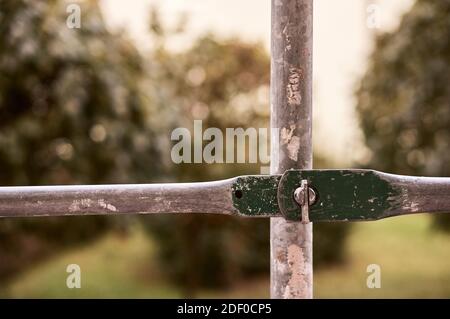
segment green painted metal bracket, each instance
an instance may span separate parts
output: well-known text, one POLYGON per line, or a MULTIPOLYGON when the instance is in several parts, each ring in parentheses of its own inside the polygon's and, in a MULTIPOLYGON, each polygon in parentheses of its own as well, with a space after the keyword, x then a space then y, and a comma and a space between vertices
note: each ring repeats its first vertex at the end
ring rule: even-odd
POLYGON ((381 218, 385 212, 389 211, 395 203, 391 199, 401 194, 401 191, 396 189, 385 179, 377 172, 368 170, 303 170, 305 171, 292 170, 285 173, 282 178, 279 185, 278 194, 279 209, 288 220, 299 220, 299 206, 295 201, 292 195, 299 185, 299 181, 306 179, 309 185, 316 193, 317 198, 314 204, 309 207, 310 221, 340 221, 363 220, 375 220, 381 218))
POLYGON ((256 175, 252 176, 238 176, 232 186, 232 194, 233 204, 241 216, 248 217, 273 217, 282 216, 279 209, 277 195, 279 183, 282 175, 256 175))
POLYGON ((309 187, 313 189, 316 194, 316 200, 309 208, 309 220, 313 222, 328 221, 361 221, 376 220, 388 217, 423 212, 450 212, 450 178, 414 177, 388 174, 372 170, 352 169, 354 170, 288 170, 283 175, 265 176, 248 176, 238 177, 233 184, 233 203, 240 215, 255 217, 278 217, 283 216, 288 220, 301 221, 301 208, 294 198, 294 192, 301 184, 301 180, 307 180, 309 187))

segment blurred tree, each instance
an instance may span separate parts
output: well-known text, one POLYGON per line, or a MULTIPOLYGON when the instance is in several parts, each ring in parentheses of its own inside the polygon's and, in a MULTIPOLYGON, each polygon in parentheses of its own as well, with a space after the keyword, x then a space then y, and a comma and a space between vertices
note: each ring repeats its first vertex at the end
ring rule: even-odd
MULTIPOLYGON (((129 182, 143 182, 158 178, 163 169, 157 133, 164 130, 156 109, 158 96, 163 94, 160 89, 156 90, 150 77, 152 70, 146 67, 140 54, 122 34, 112 34, 106 29, 96 1, 80 1, 82 25, 80 29, 69 29, 66 24, 68 3, 61 1, 1 0, 0 8, 0 185, 79 184, 129 182)), ((0 220, 0 280, 29 265, 33 261, 71 244, 88 241, 99 235, 117 220, 103 217, 70 217, 58 218, 0 220)))
MULTIPOLYGON (((106 30, 95 0, 81 2, 81 29, 71 29, 66 26, 66 4, 60 1, 3 0, 0 5, 0 141, 0 185, 76 184, 159 181, 169 179, 183 181, 220 179, 241 174, 259 173, 259 165, 187 164, 171 167, 164 154, 170 155, 170 146, 167 142, 172 127, 192 127, 194 119, 202 119, 204 127, 216 127, 223 130, 227 127, 268 127, 268 103, 269 59, 263 46, 234 39, 221 41, 210 34, 197 39, 189 49, 179 53, 168 50, 166 42, 170 35, 160 22, 157 12, 153 10, 151 24, 153 44, 149 59, 145 61, 123 34, 113 34, 106 30)), ((250 274, 268 273, 269 261, 269 229, 267 220, 248 220, 216 216, 147 216, 142 218, 157 241, 163 261, 163 270, 186 285, 191 292, 199 285, 223 285, 250 274)), ((116 219, 111 217, 73 217, 60 218, 0 220, 0 279, 25 267, 33 261, 75 243, 88 242, 110 227, 116 219)), ((328 230, 324 233, 316 226, 316 244, 326 237, 330 245, 320 246, 321 257, 315 260, 338 260, 345 233, 328 230)), ((182 22, 173 32, 184 31, 182 22)))
MULTIPOLYGON (((151 60, 159 63, 161 74, 160 85, 172 88, 175 99, 169 102, 176 114, 174 126, 192 129, 194 120, 203 120, 203 129, 211 127, 219 128, 224 132, 226 127, 267 127, 268 111, 267 105, 269 73, 269 60, 262 44, 249 44, 236 39, 221 41, 212 35, 207 35, 196 40, 188 50, 178 53, 166 49, 166 42, 173 33, 167 30, 158 20, 159 15, 153 10, 151 23, 152 33, 160 47, 154 51, 151 60)), ((186 294, 192 296, 198 286, 207 287, 223 286, 240 279, 244 273, 257 275, 266 272, 269 258, 268 241, 268 223, 264 220, 246 220, 221 216, 190 216, 156 216, 144 217, 150 233, 157 240, 162 263, 162 269, 186 289, 186 294)), ((191 164, 177 164, 173 170, 176 181, 200 181, 220 179, 247 173, 259 173, 259 166, 255 164, 191 164)))
MULTIPOLYGON (((213 127, 225 132, 225 128, 268 128, 270 112, 269 101, 270 59, 264 46, 260 43, 249 43, 235 38, 221 39, 209 33, 195 40, 190 48, 177 54, 167 48, 167 41, 181 29, 170 30, 160 22, 157 11, 152 10, 151 29, 154 40, 160 46, 152 53, 151 60, 158 61, 160 68, 160 85, 172 88, 175 99, 170 103, 178 115, 175 125, 192 129, 194 120, 202 120, 204 130, 213 127)), ((198 287, 211 287, 224 286, 242 279, 269 273, 269 225, 268 220, 234 218, 219 216, 206 216, 190 215, 177 217, 169 216, 144 217, 150 233, 157 240, 162 263, 162 269, 178 282, 185 286, 187 295, 192 295, 198 287)), ((174 170, 177 181, 192 181, 215 180, 245 174, 259 174, 261 163, 251 164, 191 164, 177 164, 174 170)), ((348 227, 342 224, 329 226, 315 225, 315 245, 318 249, 316 264, 341 261, 344 255, 344 245, 348 227)), ((325 165, 323 160, 318 160, 319 167, 325 165)), ((228 148, 225 152, 235 152, 228 148)))
MULTIPOLYGON (((450 176, 450 45, 450 0, 435 1, 417 0, 410 11, 403 16, 400 26, 395 32, 382 34, 377 37, 374 50, 367 70, 356 93, 358 101, 357 108, 367 144, 373 154, 367 165, 374 169, 410 175, 450 176)), ((434 224, 440 228, 450 230, 450 216, 437 215, 434 224)))

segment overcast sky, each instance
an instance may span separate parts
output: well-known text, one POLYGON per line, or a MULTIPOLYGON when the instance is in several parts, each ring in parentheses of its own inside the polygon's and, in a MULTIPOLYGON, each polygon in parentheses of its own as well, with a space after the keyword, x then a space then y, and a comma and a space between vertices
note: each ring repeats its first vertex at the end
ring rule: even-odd
MULTIPOLYGON (((367 20, 372 12, 371 4, 378 4, 380 30, 392 30, 397 26, 401 14, 410 8, 413 0, 314 0, 314 9, 314 148, 341 161, 337 164, 350 166, 352 160, 361 155, 354 151, 361 148, 361 135, 358 128, 354 111, 354 102, 352 94, 359 75, 364 71, 366 58, 371 49, 373 29, 367 27, 367 20)), ((101 0, 102 8, 108 25, 112 28, 126 28, 141 49, 149 48, 151 44, 146 35, 149 7, 155 4, 161 8, 163 16, 168 22, 174 21, 177 15, 184 12, 190 15, 188 31, 191 38, 210 30, 222 36, 238 35, 251 41, 263 41, 269 49, 270 37, 270 0, 101 0)), ((173 45, 181 48, 190 42, 185 39, 173 45)))

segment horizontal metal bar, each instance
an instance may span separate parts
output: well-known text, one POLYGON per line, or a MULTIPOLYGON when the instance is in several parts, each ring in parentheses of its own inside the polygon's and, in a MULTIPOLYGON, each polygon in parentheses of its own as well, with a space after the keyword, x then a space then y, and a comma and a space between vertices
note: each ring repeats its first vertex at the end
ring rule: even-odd
POLYGON ((146 214, 171 213, 193 213, 222 214, 249 217, 276 217, 283 216, 288 220, 301 221, 301 210, 294 198, 294 191, 301 186, 301 180, 306 180, 315 193, 316 199, 309 209, 309 219, 314 222, 323 221, 354 221, 375 220, 394 216, 418 213, 450 212, 450 178, 416 177, 388 174, 371 170, 290 170, 281 175, 266 175, 242 176, 221 181, 194 183, 68 186, 0 187, 0 217, 54 216, 77 215, 146 214))
POLYGON ((135 213, 141 214, 166 213, 203 213, 236 215, 239 211, 233 206, 231 190, 235 178, 221 181, 193 183, 145 184, 125 185, 54 186, 10 187, 0 187, 0 217, 58 216, 71 215, 94 215, 128 214, 135 213))
POLYGON ((390 183, 390 185, 399 193, 394 197, 390 198, 391 208, 384 213, 382 217, 386 217, 417 213, 450 213, 450 178, 446 177, 425 177, 405 176, 382 173, 378 172, 380 176, 390 183))

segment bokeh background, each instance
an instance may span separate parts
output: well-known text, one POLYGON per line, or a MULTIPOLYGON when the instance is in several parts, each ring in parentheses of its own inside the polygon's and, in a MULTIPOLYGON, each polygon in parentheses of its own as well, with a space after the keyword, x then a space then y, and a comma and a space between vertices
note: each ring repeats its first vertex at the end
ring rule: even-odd
MULTIPOLYGON (((0 185, 84 184, 214 180, 242 174, 259 174, 263 164, 172 164, 170 134, 175 127, 191 127, 194 120, 203 120, 204 127, 230 128, 269 127, 270 1, 144 0, 61 1, 0 0, 0 185), (67 28, 67 5, 77 3, 81 9, 81 29, 67 28)), ((450 176, 450 0, 315 0, 314 43, 314 159, 316 168, 361 167, 408 175, 450 176)), ((0 220, 0 297, 19 297, 269 297, 269 221, 213 216, 173 216, 79 217, 0 220), (78 263, 82 274, 82 289, 67 289, 66 266, 78 263)), ((450 216, 416 215, 368 223, 314 224, 314 297, 370 298, 381 297, 450 297, 450 216), (381 268, 381 289, 368 289, 366 267, 377 263, 381 268)))

